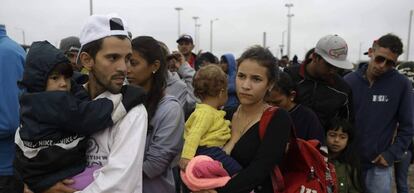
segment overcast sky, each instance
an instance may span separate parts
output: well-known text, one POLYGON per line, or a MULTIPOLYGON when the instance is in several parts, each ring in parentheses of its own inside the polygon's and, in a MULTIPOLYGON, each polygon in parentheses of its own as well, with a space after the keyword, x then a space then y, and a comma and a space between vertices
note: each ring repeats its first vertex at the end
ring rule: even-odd
MULTIPOLYGON (((181 16, 181 33, 188 33, 194 37, 195 26, 192 17, 196 16, 200 17, 198 22, 201 26, 199 48, 208 51, 210 46, 210 19, 219 18, 213 24, 214 34, 213 53, 218 56, 225 53, 234 53, 237 57, 249 46, 263 43, 263 32, 267 32, 267 44, 276 56, 280 56, 279 46, 282 42, 282 32, 287 29, 287 9, 284 5, 289 2, 294 4, 290 11, 295 15, 292 19, 291 50, 291 55, 297 54, 301 60, 306 51, 315 46, 317 41, 323 36, 329 34, 338 34, 347 41, 349 49, 348 58, 355 63, 359 58, 366 59, 362 54, 371 45, 373 40, 387 33, 394 33, 402 39, 405 53, 408 36, 409 12, 414 9, 414 0, 93 0, 93 12, 97 14, 104 14, 114 12, 126 19, 134 36, 149 35, 166 43, 171 50, 175 50, 178 30, 178 14, 174 7, 182 7, 181 16)), ((1 0, 0 11, 0 23, 5 24, 10 37, 20 43, 23 42, 22 28, 24 30, 26 43, 29 44, 34 41, 47 40, 58 46, 60 39, 72 35, 78 36, 83 23, 89 15, 89 0, 1 0)), ((410 55, 410 60, 414 60, 414 32, 412 32, 410 55)), ((406 59, 404 55, 399 59, 406 59)), ((285 45, 287 39, 285 34, 285 45)))

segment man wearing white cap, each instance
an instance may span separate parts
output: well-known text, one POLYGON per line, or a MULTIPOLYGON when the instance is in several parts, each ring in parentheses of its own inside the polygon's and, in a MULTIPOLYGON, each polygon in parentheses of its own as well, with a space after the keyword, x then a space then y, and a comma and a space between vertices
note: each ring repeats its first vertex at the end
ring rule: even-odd
POLYGON ((343 79, 338 75, 337 71, 340 69, 352 69, 353 65, 347 59, 348 46, 344 39, 343 39, 337 35, 328 35, 323 37, 318 41, 311 59, 305 60, 301 65, 285 68, 284 71, 288 73, 297 84, 297 94, 296 98, 297 102, 311 108, 317 115, 322 125, 326 128, 332 118, 339 117, 349 120, 353 119, 351 102, 351 89, 343 79))
MULTIPOLYGON (((140 104, 129 111, 126 116, 122 118, 111 127, 101 132, 93 134, 89 142, 89 148, 87 152, 88 165, 91 166, 97 165, 102 167, 93 173, 93 182, 84 189, 79 192, 84 193, 142 193, 142 168, 147 129, 147 113, 143 104, 140 104)), ((89 70, 89 81, 85 88, 88 92, 91 99, 95 99, 104 97, 117 98, 121 98, 120 91, 125 79, 127 67, 129 63, 132 53, 132 49, 130 37, 123 19, 116 15, 112 14, 108 15, 93 15, 89 17, 81 32, 80 37, 81 47, 77 59, 83 66, 89 70)), ((66 180, 57 184, 45 193, 71 193, 75 191, 66 185, 71 181, 66 180)))

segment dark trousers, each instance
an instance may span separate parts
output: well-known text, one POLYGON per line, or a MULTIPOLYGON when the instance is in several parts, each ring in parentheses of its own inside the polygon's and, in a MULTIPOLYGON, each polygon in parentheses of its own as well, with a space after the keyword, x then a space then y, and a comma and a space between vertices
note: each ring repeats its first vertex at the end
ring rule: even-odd
POLYGON ((399 162, 394 163, 395 181, 398 193, 409 193, 408 178, 408 174, 412 153, 411 151, 406 151, 399 162))
POLYGON ((0 176, 0 193, 23 193, 24 187, 22 180, 21 180, 15 176, 0 176))
POLYGON ((196 150, 196 155, 206 155, 217 161, 220 161, 223 165, 224 169, 228 172, 230 177, 242 170, 242 168, 240 164, 230 156, 225 153, 221 148, 217 147, 198 147, 197 152, 196 150))

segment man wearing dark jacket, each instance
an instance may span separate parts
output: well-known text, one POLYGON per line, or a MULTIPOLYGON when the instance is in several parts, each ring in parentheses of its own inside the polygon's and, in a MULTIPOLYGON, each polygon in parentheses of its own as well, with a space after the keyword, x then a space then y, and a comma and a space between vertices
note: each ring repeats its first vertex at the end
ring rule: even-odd
POLYGON ((403 49, 402 43, 399 37, 391 34, 387 34, 376 40, 368 52, 370 59, 368 64, 361 64, 356 72, 353 72, 344 77, 346 81, 351 87, 353 92, 355 117, 355 127, 358 133, 357 138, 359 151, 362 163, 362 173, 366 189, 368 193, 387 193, 391 192, 392 176, 392 166, 395 160, 401 159, 401 157, 409 145, 414 132, 413 125, 413 96, 411 83, 406 77, 395 70, 397 60, 403 49), (396 136, 393 141, 393 136, 396 131, 396 136))
POLYGON ((325 129, 330 120, 335 117, 340 117, 351 121, 353 118, 351 106, 351 90, 347 84, 337 73, 338 69, 352 69, 353 65, 346 59, 348 48, 346 42, 340 37, 336 35, 327 35, 319 40, 312 55, 312 58, 304 61, 301 65, 288 67, 284 69, 297 84, 297 95, 295 99, 297 103, 304 105, 312 109, 316 114, 320 120, 322 125, 325 129))

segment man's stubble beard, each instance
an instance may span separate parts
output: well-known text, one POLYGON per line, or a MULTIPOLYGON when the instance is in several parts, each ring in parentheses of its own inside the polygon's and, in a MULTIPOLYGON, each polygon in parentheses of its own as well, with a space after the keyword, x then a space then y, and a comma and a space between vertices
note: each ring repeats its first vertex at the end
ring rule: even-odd
POLYGON ((105 93, 105 91, 108 91, 112 93, 112 94, 116 94, 120 93, 121 89, 121 87, 118 87, 111 84, 112 75, 111 77, 107 83, 105 85, 106 80, 104 76, 103 78, 102 75, 94 69, 92 68, 90 72, 91 73, 93 73, 95 78, 96 84, 103 88, 105 93))

